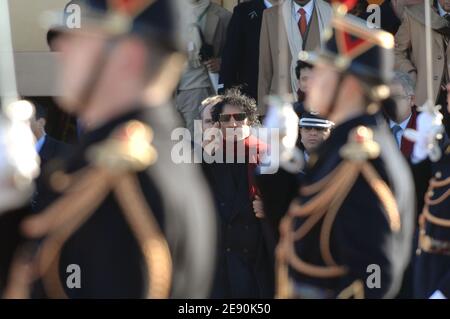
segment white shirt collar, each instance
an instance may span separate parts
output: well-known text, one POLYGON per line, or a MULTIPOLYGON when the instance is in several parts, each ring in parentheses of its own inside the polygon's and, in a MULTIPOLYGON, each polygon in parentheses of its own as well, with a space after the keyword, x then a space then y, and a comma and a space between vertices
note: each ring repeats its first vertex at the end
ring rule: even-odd
POLYGON ((304 158, 306 164, 308 162, 310 157, 306 150, 304 150, 304 158))
POLYGON ((401 123, 397 123, 391 120, 390 121, 390 128, 392 129, 395 125, 399 125, 402 129, 403 132, 406 129, 409 122, 411 118, 412 114, 410 114, 407 119, 406 119, 402 122, 401 123))
POLYGON ((443 17, 447 14, 449 14, 449 12, 446 12, 442 7, 439 2, 440 1, 437 1, 438 7, 438 11, 441 17, 443 17))
POLYGON ((267 8, 271 8, 273 6, 272 3, 267 0, 264 0, 265 7, 267 8))
POLYGON ((292 0, 293 6, 293 10, 294 10, 293 14, 299 19, 300 19, 300 15, 298 12, 299 9, 302 8, 306 11, 306 15, 308 23, 312 15, 314 8, 314 0, 309 1, 306 5, 302 7, 303 6, 298 5, 294 0, 292 0))
POLYGON ((37 153, 41 153, 39 152, 41 151, 46 139, 46 134, 45 134, 41 136, 37 141, 35 145, 36 151, 37 153))

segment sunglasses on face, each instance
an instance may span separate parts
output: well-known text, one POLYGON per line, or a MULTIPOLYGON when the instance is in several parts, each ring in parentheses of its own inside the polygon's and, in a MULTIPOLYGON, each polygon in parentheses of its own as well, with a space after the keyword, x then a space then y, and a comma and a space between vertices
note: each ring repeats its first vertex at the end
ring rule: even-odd
POLYGON ((309 131, 307 132, 314 130, 321 132, 328 130, 328 129, 320 127, 300 127, 302 128, 306 131, 309 131))
POLYGON ((229 122, 231 119, 232 116, 235 120, 236 121, 244 121, 247 117, 246 113, 242 112, 243 113, 225 114, 220 114, 219 117, 219 121, 222 122, 229 122))

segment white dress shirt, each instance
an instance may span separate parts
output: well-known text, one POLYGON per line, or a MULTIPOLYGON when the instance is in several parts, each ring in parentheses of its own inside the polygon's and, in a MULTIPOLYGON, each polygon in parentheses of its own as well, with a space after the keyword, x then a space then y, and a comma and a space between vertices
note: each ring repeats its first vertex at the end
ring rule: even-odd
POLYGON ((314 0, 309 1, 306 5, 302 7, 303 6, 298 5, 295 1, 292 0, 293 4, 293 13, 292 11, 293 16, 297 23, 299 22, 301 15, 300 17, 299 9, 302 8, 304 9, 306 13, 307 25, 309 25, 310 20, 312 16, 314 8, 314 0))
POLYGON ((35 145, 36 151, 37 153, 41 153, 39 152, 41 151, 46 139, 46 134, 45 134, 41 137, 40 137, 38 141, 37 141, 35 145))
POLYGON ((304 158, 305 164, 308 163, 310 157, 306 150, 304 150, 303 155, 304 153, 304 158))
POLYGON ((439 1, 437 2, 438 6, 438 11, 441 17, 443 17, 448 14, 450 13, 448 12, 446 12, 442 7, 439 2, 439 1))
POLYGON ((410 119, 412 114, 411 113, 409 117, 399 124, 391 120, 389 122, 390 128, 392 131, 392 128, 396 125, 400 126, 401 130, 397 133, 395 137, 400 148, 403 134, 408 125, 410 119))
POLYGON ((272 3, 267 0, 264 0, 265 7, 267 8, 271 8, 273 6, 272 3))

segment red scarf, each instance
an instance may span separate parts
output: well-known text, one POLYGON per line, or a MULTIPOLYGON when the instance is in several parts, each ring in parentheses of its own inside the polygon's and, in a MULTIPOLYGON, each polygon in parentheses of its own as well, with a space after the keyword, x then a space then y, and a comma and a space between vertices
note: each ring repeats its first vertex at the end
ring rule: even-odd
POLYGON ((245 141, 247 149, 257 149, 250 154, 257 154, 253 155, 249 165, 248 166, 249 195, 251 200, 253 200, 257 194, 260 196, 259 190, 256 185, 255 176, 255 172, 257 167, 260 163, 262 155, 266 153, 268 149, 268 145, 255 137, 249 136, 245 141))
MULTIPOLYGON (((256 185, 255 179, 254 177, 257 166, 260 164, 261 157, 268 149, 268 145, 257 138, 251 135, 244 139, 245 157, 246 163, 248 163, 248 174, 249 194, 249 198, 253 201, 256 195, 259 195, 259 191, 256 185)), ((226 151, 226 141, 224 140, 223 146, 226 151)), ((235 144, 235 157, 237 153, 237 147, 235 144)))
MULTIPOLYGON (((413 150, 414 142, 411 141, 407 139, 403 136, 401 140, 401 145, 400 149, 403 155, 409 160, 411 156, 413 150)), ((407 128, 414 129, 416 129, 416 121, 418 113, 417 113, 415 105, 412 109, 412 113, 410 119, 408 123, 407 128)))

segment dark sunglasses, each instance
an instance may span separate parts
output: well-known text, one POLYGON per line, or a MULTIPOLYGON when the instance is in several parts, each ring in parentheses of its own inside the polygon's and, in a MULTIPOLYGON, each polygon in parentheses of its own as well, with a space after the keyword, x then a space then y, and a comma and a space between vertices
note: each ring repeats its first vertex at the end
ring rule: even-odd
POLYGON ((244 112, 241 113, 227 114, 220 114, 219 117, 219 121, 222 122, 229 122, 231 119, 232 116, 236 121, 244 121, 247 117, 246 113, 244 112))
POLYGON ((329 129, 321 127, 311 127, 305 126, 307 127, 299 127, 302 128, 307 131, 312 131, 313 129, 321 132, 329 129))

